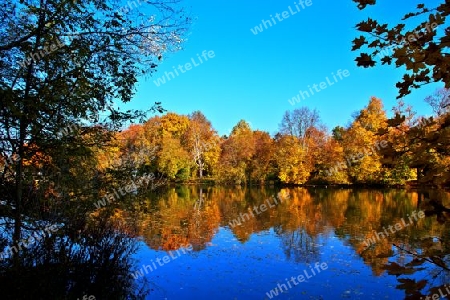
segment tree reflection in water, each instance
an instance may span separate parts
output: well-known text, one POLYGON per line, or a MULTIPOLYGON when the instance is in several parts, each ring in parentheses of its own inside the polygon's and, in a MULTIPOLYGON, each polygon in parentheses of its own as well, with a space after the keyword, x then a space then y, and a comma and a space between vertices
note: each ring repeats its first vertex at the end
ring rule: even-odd
POLYGON ((137 282, 130 276, 130 271, 135 263, 130 256, 137 250, 137 243, 134 238, 118 230, 117 226, 104 222, 97 222, 88 225, 85 230, 76 233, 70 232, 63 227, 55 235, 48 237, 40 243, 21 253, 21 264, 17 267, 12 265, 12 261, 8 259, 1 261, 0 269, 1 298, 6 299, 80 299, 85 295, 93 295, 98 299, 143 299, 149 291, 147 282, 143 281, 137 282))
POLYGON ((281 244, 284 252, 288 260, 292 259, 298 263, 312 263, 316 262, 320 260, 319 249, 320 248, 316 247, 315 239, 307 233, 305 227, 300 227, 293 231, 287 232, 283 232, 280 227, 276 227, 275 232, 280 236, 281 240, 281 244))
MULTIPOLYGON (((245 244, 256 234, 273 230, 275 234, 273 238, 278 239, 287 260, 297 263, 314 263, 321 260, 321 253, 329 251, 321 247, 332 238, 338 238, 337 242, 349 247, 359 258, 347 257, 349 264, 361 260, 371 269, 375 278, 386 274, 394 276, 398 282, 396 289, 404 291, 406 299, 420 299, 434 293, 450 282, 450 274, 446 269, 450 264, 450 223, 445 212, 438 212, 439 204, 450 208, 450 197, 448 193, 424 197, 421 193, 406 190, 348 189, 307 189, 297 188, 277 190, 269 190, 253 188, 208 188, 204 190, 194 187, 184 187, 169 190, 155 200, 147 201, 149 213, 141 214, 137 211, 132 220, 140 220, 137 225, 139 234, 151 249, 168 251, 178 249, 179 245, 188 243, 194 245, 194 251, 207 251, 204 245, 211 241, 220 228, 226 227, 240 243, 245 244), (425 210, 426 217, 376 242, 368 247, 364 242, 376 232, 381 232, 390 225, 400 222, 414 211, 425 210), (229 226, 230 222, 254 207, 258 207, 274 195, 289 195, 289 201, 285 201, 259 214, 255 214, 239 226, 229 226), (430 203, 429 199, 435 199, 436 204, 430 203)), ((337 275, 342 275, 346 270, 336 270, 337 275)))
MULTIPOLYGON (((288 189, 278 190, 181 187, 167 190, 163 194, 147 195, 137 201, 124 203, 122 208, 113 211, 110 223, 89 221, 80 225, 75 220, 64 222, 65 226, 52 237, 21 253, 21 266, 15 269, 10 260, 1 261, 0 287, 5 298, 18 299, 46 298, 53 299, 80 299, 85 295, 95 295, 97 299, 138 299, 145 296, 153 283, 133 279, 130 275, 139 264, 130 258, 137 246, 135 238, 140 237, 151 249, 168 251, 178 249, 181 244, 192 244, 195 251, 209 251, 207 246, 219 229, 227 226, 230 221, 249 211, 252 207, 261 205, 271 195, 290 194, 290 199, 232 228, 226 227, 240 243, 245 244, 255 234, 274 231, 273 238, 278 240, 287 260, 297 263, 314 263, 321 260, 322 244, 326 244, 330 238, 336 238, 344 245, 349 246, 372 271, 375 277, 388 274, 395 277, 398 283, 396 289, 404 291, 406 299, 419 299, 445 289, 450 280, 450 274, 447 270, 450 265, 450 224, 445 211, 439 211, 439 205, 450 207, 449 193, 425 195, 404 190, 322 190, 288 189), (425 210, 426 217, 397 232, 377 241, 368 247, 364 242, 376 232, 381 232, 388 226, 399 222, 414 210, 425 210)), ((339 274, 344 270, 335 270, 339 274)), ((356 258, 348 258, 352 262, 356 258)))

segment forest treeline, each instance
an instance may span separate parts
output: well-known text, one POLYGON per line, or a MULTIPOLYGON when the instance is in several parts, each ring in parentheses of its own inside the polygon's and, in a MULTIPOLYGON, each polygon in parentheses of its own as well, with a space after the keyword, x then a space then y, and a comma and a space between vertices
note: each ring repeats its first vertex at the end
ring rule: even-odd
POLYGON ((181 182, 200 179, 229 184, 258 184, 271 183, 294 184, 357 184, 400 185, 416 182, 420 184, 443 186, 450 184, 450 165, 449 146, 450 136, 449 91, 443 88, 425 100, 433 107, 434 115, 427 118, 417 115, 412 108, 400 100, 392 110, 394 117, 389 120, 381 99, 372 97, 367 105, 353 116, 353 121, 347 126, 337 126, 329 132, 322 123, 318 111, 303 107, 285 113, 279 125, 279 131, 273 136, 266 132, 252 129, 246 120, 239 121, 228 136, 219 136, 206 116, 199 111, 186 115, 181 115, 171 112, 151 118, 143 124, 134 124, 115 134, 114 142, 107 148, 98 153, 98 160, 103 170, 122 169, 142 174, 152 172, 171 180, 181 182))

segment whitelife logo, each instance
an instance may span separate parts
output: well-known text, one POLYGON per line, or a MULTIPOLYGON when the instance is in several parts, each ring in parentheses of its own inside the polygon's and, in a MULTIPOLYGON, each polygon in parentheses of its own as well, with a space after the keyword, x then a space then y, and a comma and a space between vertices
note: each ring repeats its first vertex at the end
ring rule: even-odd
MULTIPOLYGON (((424 32, 421 31, 414 31, 414 34, 410 34, 405 38, 406 37, 401 38, 403 39, 397 40, 397 44, 391 45, 384 48, 380 50, 381 51, 377 54, 379 58, 383 58, 383 57, 392 55, 396 49, 399 49, 408 46, 410 42, 414 42, 418 40, 424 36, 420 34, 424 32)), ((438 27, 438 23, 431 23, 431 25, 428 21, 425 26, 425 32, 428 33, 433 31, 438 27)))
POLYGON ((253 212, 251 209, 250 211, 250 215, 246 213, 240 213, 240 216, 236 219, 234 219, 228 223, 233 228, 238 225, 242 225, 242 221, 243 222, 250 220, 250 216, 254 218, 255 216, 253 213, 254 210, 257 215, 258 215, 270 208, 276 207, 277 204, 282 202, 290 198, 289 194, 288 196, 287 196, 283 199, 278 198, 278 202, 276 197, 274 196, 273 195, 274 202, 273 206, 268 199, 266 199, 266 201, 262 204, 258 206, 260 207, 254 206, 253 208, 253 212), (260 210, 259 212, 258 207, 260 210))
POLYGON ((275 18, 280 22, 292 16, 297 14, 302 10, 312 5, 312 0, 307 0, 305 1, 301 0, 297 2, 294 2, 295 9, 292 9, 292 7, 288 5, 288 10, 284 11, 280 14, 281 13, 276 13, 274 18, 272 14, 270 17, 271 20, 264 20, 263 18, 262 23, 261 23, 253 28, 250 29, 253 34, 256 35, 263 32, 264 30, 277 24, 277 22, 275 18))
POLYGON ((419 299, 431 300, 443 299, 447 296, 450 296, 450 292, 449 287, 450 289, 450 284, 449 284, 442 286, 444 287, 448 294, 443 294, 441 288, 438 289, 439 294, 434 294, 430 296, 422 297, 419 299))
POLYGON ((312 275, 308 274, 308 271, 306 270, 303 272, 305 276, 304 277, 302 273, 296 277, 293 276, 289 279, 286 278, 286 284, 279 284, 276 287, 265 294, 271 299, 277 296, 281 293, 283 292, 283 288, 286 292, 288 289, 287 285, 289 286, 289 289, 293 288, 291 285, 291 281, 294 285, 294 287, 301 283, 305 281, 305 279, 309 279, 313 277, 320 273, 320 272, 325 270, 328 269, 328 265, 325 262, 323 263, 316 262, 314 268, 317 270, 317 274, 316 273, 312 267, 313 266, 309 266, 311 271, 312 275), (298 282, 295 281, 298 280, 298 282))
POLYGON ((355 164, 367 156, 371 156, 375 154, 376 150, 380 151, 382 147, 383 149, 387 147, 388 146, 388 142, 384 140, 380 141, 377 141, 374 146, 372 146, 369 148, 365 148, 360 152, 354 155, 349 155, 345 157, 347 164, 347 165, 343 162, 336 163, 335 165, 331 167, 327 170, 325 172, 327 176, 331 176, 347 168, 347 166, 350 167, 354 164, 355 164))
POLYGON ((177 67, 173 66, 173 72, 168 72, 166 71, 164 75, 156 80, 153 81, 156 86, 158 87, 173 79, 181 75, 178 71, 178 70, 183 74, 192 69, 193 65, 195 67, 199 66, 205 62, 207 62, 209 57, 211 59, 215 57, 215 53, 211 50, 207 52, 206 50, 203 50, 201 57, 197 52, 197 57, 198 61, 195 60, 195 58, 191 58, 192 65, 189 61, 183 65, 179 64, 177 67), (166 80, 167 77, 167 81, 166 80))
MULTIPOLYGON (((408 225, 402 217, 401 222, 395 224, 394 226, 390 225, 388 227, 391 233, 393 234, 397 231, 399 231, 409 226, 413 223, 411 216, 416 222, 419 220, 416 218, 424 218, 426 214, 422 211, 418 211, 420 212, 413 211, 410 216, 408 215, 409 222, 408 225)), ((381 238, 385 238, 389 236, 388 230, 384 226, 383 228, 384 233, 382 232, 376 232, 375 235, 363 242, 368 247, 372 244, 376 244, 377 241, 380 241, 381 238)))
POLYGON ((301 101, 300 96, 301 96, 303 100, 310 97, 314 95, 314 92, 318 93, 319 92, 331 86, 347 77, 350 76, 350 72, 346 69, 342 71, 341 69, 340 69, 336 71, 336 76, 333 71, 332 73, 331 73, 334 80, 334 81, 330 80, 329 76, 325 77, 325 81, 323 81, 318 84, 309 85, 308 86, 309 94, 308 91, 304 91, 300 90, 298 94, 292 98, 288 100, 291 105, 295 105, 295 103, 299 103, 301 101), (339 80, 336 78, 339 77, 339 80))
MULTIPOLYGON (((102 199, 97 201, 94 205, 98 209, 107 205, 107 203, 110 203, 121 198, 121 196, 125 196, 128 193, 135 192, 139 189, 138 188, 146 184, 148 185, 149 182, 155 180, 155 176, 152 172, 148 175, 146 174, 139 179, 135 182, 133 181, 124 188, 124 191, 121 187, 117 192, 114 188, 113 193, 106 194, 102 199), (118 192, 118 191, 120 191, 120 196, 118 192), (116 197, 113 196, 115 195, 116 197)), ((152 182, 152 190, 156 188, 158 185, 158 182, 155 186, 152 182)))
MULTIPOLYGON (((161 258, 157 257, 156 261, 160 267, 161 267, 178 258, 183 254, 186 254, 194 249, 191 243, 186 245, 181 245, 180 249, 174 251, 169 251, 169 255, 166 255, 161 258), (177 255, 173 255, 173 252, 176 252, 177 255), (180 250, 182 253, 178 252, 180 250)), ((137 271, 133 273, 131 273, 132 276, 135 280, 139 278, 144 276, 144 271, 146 273, 145 274, 149 274, 149 269, 151 273, 152 272, 154 271, 158 268, 153 259, 151 261, 152 265, 142 265, 142 268, 137 271)))

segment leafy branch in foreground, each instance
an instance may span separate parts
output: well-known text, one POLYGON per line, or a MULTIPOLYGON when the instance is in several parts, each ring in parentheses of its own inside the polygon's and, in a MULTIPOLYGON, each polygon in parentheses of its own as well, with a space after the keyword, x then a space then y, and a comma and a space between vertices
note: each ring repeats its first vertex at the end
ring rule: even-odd
MULTIPOLYGON (((162 58, 167 52, 179 50, 190 21, 177 0, 138 1, 58 0, 4 0, 0 6, 0 13, 3 17, 0 21, 0 153, 2 158, 15 156, 20 158, 6 168, 0 178, 0 194, 9 218, 14 218, 13 239, 16 245, 20 241, 24 224, 47 217, 55 222, 65 218, 83 219, 86 215, 81 204, 75 207, 73 211, 57 210, 59 204, 63 209, 71 202, 89 199, 88 195, 98 190, 102 180, 96 169, 92 146, 101 148, 110 142, 114 130, 120 128, 124 122, 145 117, 141 111, 120 111, 113 106, 117 102, 129 102, 133 97, 138 77, 153 72, 162 58), (61 138, 59 131, 73 124, 79 124, 71 134, 61 138), (49 196, 48 192, 58 186, 68 191, 54 191, 55 196, 49 196), (49 207, 56 208, 49 213, 49 207)), ((158 102, 152 107, 153 111, 164 111, 158 102)), ((15 266, 19 266, 20 258, 18 254, 13 258, 15 266)))
MULTIPOLYGON (((402 78, 396 85, 399 91, 397 98, 410 94, 411 90, 433 82, 444 82, 446 88, 450 88, 450 28, 447 21, 447 17, 450 12, 450 4, 448 0, 444 0, 442 4, 434 8, 428 8, 423 4, 419 4, 414 12, 410 12, 402 18, 403 22, 393 26, 383 23, 371 18, 356 24, 356 29, 364 34, 354 39, 352 51, 357 51, 365 47, 367 52, 361 52, 355 60, 358 66, 366 68, 373 67, 379 62, 383 65, 390 65, 395 64, 396 67, 405 67, 406 71, 402 78), (406 22, 415 24, 410 29, 406 29, 406 22)), ((354 0, 360 9, 365 9, 367 5, 375 5, 377 0, 354 0)))

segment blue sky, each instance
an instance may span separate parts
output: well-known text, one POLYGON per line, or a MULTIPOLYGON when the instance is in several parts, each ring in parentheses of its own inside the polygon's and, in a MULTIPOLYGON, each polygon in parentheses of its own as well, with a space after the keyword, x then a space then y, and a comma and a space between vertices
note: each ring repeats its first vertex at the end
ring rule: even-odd
MULTIPOLYGON (((379 66, 369 69, 357 68, 354 60, 358 53, 350 51, 351 41, 360 35, 354 25, 370 16, 380 21, 396 24, 404 14, 415 8, 422 1, 410 0, 404 3, 382 0, 378 0, 376 6, 360 11, 351 0, 334 1, 326 0, 312 0, 310 6, 296 10, 294 0, 262 1, 247 0, 243 2, 235 0, 224 1, 184 0, 185 4, 196 19, 190 30, 188 38, 181 51, 167 55, 156 73, 139 81, 135 98, 128 107, 144 109, 156 101, 161 101, 164 109, 181 114, 188 114, 196 110, 203 112, 220 135, 228 134, 240 119, 248 121, 253 128, 275 134, 285 111, 305 106, 318 109, 323 122, 330 130, 337 125, 347 125, 351 120, 351 114, 366 106, 371 96, 381 97, 388 113, 396 103, 397 90, 394 85, 401 78, 403 69, 390 66, 379 66), (340 69, 349 71, 350 75, 292 106, 288 101, 302 90, 307 91, 309 85, 318 84, 328 77, 332 81, 332 74, 340 69), (255 35, 250 29, 261 24, 262 20, 269 20, 271 15, 288 11, 289 5, 296 13, 255 35), (175 67, 193 61, 199 65, 158 86, 153 82, 175 67), (215 56, 200 64, 196 54, 201 55, 203 50, 214 51, 215 56)), ((432 84, 415 91, 403 99, 421 115, 428 115, 432 112, 423 99, 444 84, 432 84)), ((439 2, 434 0, 427 0, 428 6, 439 2)))

